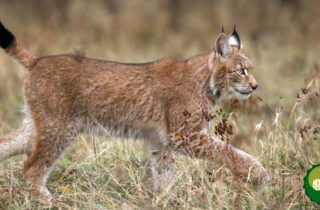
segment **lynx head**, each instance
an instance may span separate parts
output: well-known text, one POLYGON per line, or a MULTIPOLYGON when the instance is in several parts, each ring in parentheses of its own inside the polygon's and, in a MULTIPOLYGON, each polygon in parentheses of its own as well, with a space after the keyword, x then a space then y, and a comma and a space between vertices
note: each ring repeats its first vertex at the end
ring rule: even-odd
POLYGON ((243 50, 243 46, 240 40, 240 38, 234 26, 233 32, 227 36, 223 31, 218 37, 215 44, 215 48, 211 54, 208 61, 209 68, 212 73, 210 84, 210 90, 215 98, 224 97, 228 97, 236 96, 237 98, 244 99, 248 98, 255 89, 257 89, 258 85, 253 75, 253 63, 244 55, 243 50))

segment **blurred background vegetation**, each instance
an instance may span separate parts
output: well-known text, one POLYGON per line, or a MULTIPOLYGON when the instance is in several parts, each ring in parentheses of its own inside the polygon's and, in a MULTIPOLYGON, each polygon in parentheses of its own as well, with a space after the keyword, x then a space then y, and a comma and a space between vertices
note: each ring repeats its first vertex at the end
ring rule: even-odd
MULTIPOLYGON (((157 59, 163 57, 173 57, 184 59, 197 54, 208 52, 213 49, 215 39, 223 25, 227 33, 231 32, 233 25, 237 24, 240 35, 246 53, 254 62, 256 66, 255 74, 260 84, 259 92, 271 103, 279 101, 280 97, 288 102, 303 85, 304 80, 303 76, 306 71, 319 58, 317 53, 320 43, 320 19, 318 15, 320 4, 317 0, 310 1, 298 0, 228 0, 224 1, 210 0, 164 0, 160 1, 128 0, 94 0, 90 1, 68 0, 30 0, 26 1, 18 0, 0 0, 0 19, 16 36, 26 49, 38 56, 71 52, 78 48, 84 48, 87 56, 126 62, 143 62, 157 59)), ((14 64, 8 56, 1 52, 0 61, 0 119, 6 122, 5 127, 16 126, 22 101, 21 96, 22 80, 26 72, 21 66, 14 64)))
MULTIPOLYGON (((264 156, 264 161, 275 173, 275 184, 281 173, 296 163, 299 158, 304 161, 300 165, 302 170, 296 173, 296 182, 289 184, 286 192, 284 187, 279 191, 275 190, 270 193, 270 207, 279 208, 287 196, 293 196, 289 192, 296 192, 302 200, 292 201, 295 205, 304 207, 306 200, 301 187, 295 188, 305 171, 303 164, 310 164, 310 160, 304 157, 299 148, 293 147, 294 143, 289 143, 289 137, 300 143, 303 139, 298 130, 305 124, 297 124, 293 119, 303 118, 312 122, 312 128, 319 126, 319 103, 308 104, 312 96, 300 92, 313 79, 313 94, 320 91, 319 49, 320 45, 320 20, 319 15, 320 1, 316 0, 211 0, 163 0, 159 1, 133 0, 93 0, 89 1, 71 0, 0 0, 0 19, 15 35, 25 48, 35 55, 39 56, 53 54, 71 53, 78 49, 84 49, 86 56, 122 62, 145 62, 164 57, 174 57, 180 59, 185 59, 195 55, 211 51, 214 47, 215 40, 223 25, 226 33, 230 33, 236 23, 246 54, 255 64, 255 75, 260 86, 256 93, 264 102, 253 100, 252 104, 240 104, 245 111, 235 112, 234 125, 237 129, 235 144, 256 155, 259 143, 251 144, 254 139, 261 138, 264 143, 271 141, 278 142, 275 152, 264 156), (286 130, 280 125, 280 130, 284 132, 283 136, 275 131, 276 125, 272 122, 275 112, 280 113, 289 118, 286 122, 291 131, 286 130), (305 94, 308 105, 300 109, 299 114, 292 116, 295 110, 294 104, 300 103, 305 94), (256 125, 263 121, 265 133, 257 136, 253 131, 256 125), (279 169, 273 165, 279 162, 283 164, 279 169), (240 139, 246 139, 246 145, 241 145, 240 139), (276 196, 279 200, 273 202, 271 198, 276 196), (290 156, 292 151, 295 159, 290 156)), ((22 91, 23 79, 27 72, 23 67, 17 64, 3 52, 0 53, 0 133, 7 133, 17 127, 22 117, 20 110, 23 104, 22 91)), ((318 155, 311 156, 312 161, 320 160, 318 155)), ((308 145, 313 148, 314 143, 308 145)), ((291 172, 296 171, 294 167, 291 172)))

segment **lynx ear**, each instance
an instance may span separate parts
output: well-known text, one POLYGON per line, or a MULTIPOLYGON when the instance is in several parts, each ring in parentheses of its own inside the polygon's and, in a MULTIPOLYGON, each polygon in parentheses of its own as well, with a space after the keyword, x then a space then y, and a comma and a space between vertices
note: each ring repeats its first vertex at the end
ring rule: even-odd
POLYGON ((233 32, 228 36, 228 41, 230 45, 230 46, 235 47, 239 50, 243 48, 242 44, 240 40, 240 38, 237 32, 236 31, 236 26, 235 24, 233 32))
POLYGON ((232 49, 228 41, 227 36, 223 33, 221 33, 218 37, 216 41, 216 47, 215 49, 216 53, 222 57, 223 57, 227 54, 232 51, 232 49))

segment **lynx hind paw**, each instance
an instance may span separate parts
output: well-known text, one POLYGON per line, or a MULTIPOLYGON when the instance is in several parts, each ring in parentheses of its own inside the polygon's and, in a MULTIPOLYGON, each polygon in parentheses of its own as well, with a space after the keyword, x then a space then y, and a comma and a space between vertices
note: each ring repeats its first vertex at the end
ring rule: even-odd
POLYGON ((47 188, 45 187, 40 187, 42 188, 38 188, 34 189, 36 188, 31 189, 31 194, 32 196, 36 196, 39 201, 42 202, 51 202, 53 198, 51 194, 47 188))

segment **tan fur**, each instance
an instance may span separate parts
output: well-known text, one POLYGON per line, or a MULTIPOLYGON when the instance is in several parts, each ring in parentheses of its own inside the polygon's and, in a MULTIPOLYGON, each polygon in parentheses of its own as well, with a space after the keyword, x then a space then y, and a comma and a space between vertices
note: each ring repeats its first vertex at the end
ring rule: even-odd
MULTIPOLYGON (((243 53, 242 48, 228 45, 226 34, 220 34, 216 42, 216 48, 212 53, 196 56, 186 60, 179 61, 171 58, 167 58, 144 64, 127 64, 108 61, 68 55, 49 56, 40 58, 32 56, 18 45, 13 45, 8 52, 30 70, 24 82, 24 96, 27 106, 27 112, 31 115, 32 125, 27 128, 33 132, 32 138, 26 137, 29 143, 33 141, 32 150, 24 164, 24 171, 25 177, 30 185, 45 196, 51 196, 45 186, 47 178, 55 162, 64 150, 80 132, 99 132, 101 125, 113 135, 125 138, 137 138, 144 139, 150 144, 151 154, 152 173, 154 180, 154 189, 159 190, 160 186, 165 186, 164 181, 173 176, 174 160, 172 152, 177 152, 199 158, 215 161, 226 166, 236 175, 255 183, 260 182, 266 175, 266 171, 258 161, 253 157, 212 136, 207 132, 209 123, 206 117, 219 98, 227 98, 234 95, 245 98, 250 95, 256 82, 252 74, 253 66, 251 62, 243 53), (240 75, 238 69, 243 67, 247 70, 247 76, 240 75)), ((0 161, 12 155, 24 152, 13 148, 18 151, 0 158, 0 161)), ((1 145, 18 141, 13 138, 9 138, 1 145)), ((21 148, 25 141, 20 139, 21 143, 20 147, 15 143, 11 145, 21 148)))
POLYGON ((38 59, 38 58, 32 55, 20 45, 17 41, 18 40, 14 40, 14 41, 10 46, 10 47, 6 49, 6 52, 18 61, 23 65, 29 70, 34 66, 38 59))
POLYGON ((26 118, 22 123, 21 127, 16 131, 6 136, 0 137, 0 160, 4 160, 12 156, 25 153, 30 153, 31 151, 33 134, 34 134, 33 126, 33 122, 30 118, 26 118))

